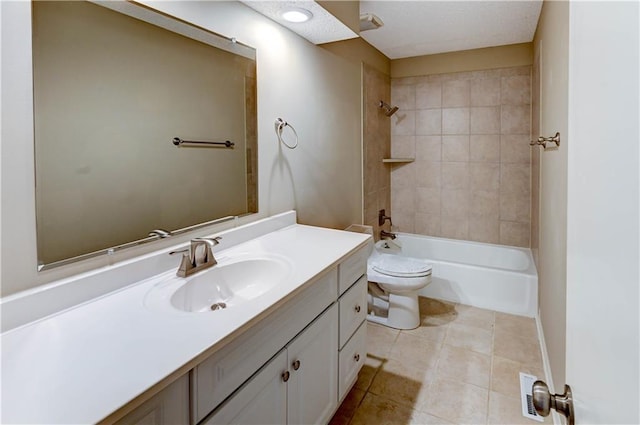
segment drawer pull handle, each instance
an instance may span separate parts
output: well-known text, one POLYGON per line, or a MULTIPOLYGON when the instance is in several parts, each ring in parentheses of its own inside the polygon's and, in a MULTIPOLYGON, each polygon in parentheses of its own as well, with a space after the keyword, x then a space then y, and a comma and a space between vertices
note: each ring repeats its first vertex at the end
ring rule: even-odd
POLYGON ((290 373, 289 371, 285 371, 282 375, 282 378, 284 382, 286 382, 288 381, 290 377, 290 373))
POLYGON ((354 359, 357 363, 360 359, 360 355, 359 354, 355 354, 354 357, 354 359))
POLYGON ((293 362, 292 367, 293 365, 293 369, 297 371, 300 367, 301 363, 300 360, 295 360, 297 361, 293 362))
POLYGON ((356 305, 355 308, 356 313, 358 313, 362 310, 361 309, 360 305, 356 305))

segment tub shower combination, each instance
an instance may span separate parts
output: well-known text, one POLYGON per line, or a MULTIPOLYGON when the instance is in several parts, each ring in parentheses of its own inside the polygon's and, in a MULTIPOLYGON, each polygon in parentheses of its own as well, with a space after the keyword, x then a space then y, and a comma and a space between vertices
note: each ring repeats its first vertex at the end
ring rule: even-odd
POLYGON ((381 252, 422 259, 432 264, 431 283, 419 291, 419 295, 527 317, 535 317, 537 311, 538 277, 530 250, 515 247, 402 233, 398 233, 395 240, 378 243, 376 248, 381 252))

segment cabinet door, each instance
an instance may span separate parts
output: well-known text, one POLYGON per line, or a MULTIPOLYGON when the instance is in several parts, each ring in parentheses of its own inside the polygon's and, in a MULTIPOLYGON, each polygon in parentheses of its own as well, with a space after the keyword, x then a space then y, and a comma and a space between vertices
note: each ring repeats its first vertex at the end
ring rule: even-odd
POLYGON ((334 303, 328 310, 292 341, 288 347, 288 368, 291 373, 287 388, 288 402, 288 424, 309 424, 328 423, 337 405, 338 391, 337 387, 338 367, 337 357, 338 349, 338 307, 334 303))
POLYGON ((123 418, 116 422, 119 425, 164 425, 189 424, 189 382, 188 375, 184 375, 152 398, 128 414, 123 418))
POLYGON ((282 350, 279 354, 259 371, 233 395, 207 418, 203 423, 204 425, 223 424, 241 424, 245 425, 272 424, 282 425, 286 423, 287 407, 287 384, 283 377, 283 373, 287 372, 287 357, 286 350, 282 350))

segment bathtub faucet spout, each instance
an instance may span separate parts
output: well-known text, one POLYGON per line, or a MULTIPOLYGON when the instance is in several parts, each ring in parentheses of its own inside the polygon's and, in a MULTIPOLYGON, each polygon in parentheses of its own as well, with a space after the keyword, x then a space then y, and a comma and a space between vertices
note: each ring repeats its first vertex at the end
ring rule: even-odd
POLYGON ((380 238, 383 239, 389 238, 393 240, 396 239, 397 235, 396 234, 392 232, 388 232, 384 230, 381 230, 380 233, 380 238))

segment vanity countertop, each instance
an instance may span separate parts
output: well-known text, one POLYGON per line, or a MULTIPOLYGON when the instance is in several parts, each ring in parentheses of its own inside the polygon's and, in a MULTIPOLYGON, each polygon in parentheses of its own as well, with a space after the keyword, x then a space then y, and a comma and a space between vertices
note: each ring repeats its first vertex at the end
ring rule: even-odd
POLYGON ((176 272, 166 272, 51 316, 4 333, 1 337, 2 351, 2 423, 95 423, 105 419, 140 395, 155 393, 235 338, 252 325, 276 309, 304 288, 319 274, 335 265, 352 252, 368 243, 370 236, 361 234, 295 224, 215 253, 221 264, 225 258, 248 253, 280 255, 289 259, 293 266, 288 278, 276 288, 239 306, 207 313, 160 312, 145 306, 145 297, 152 288, 176 272))

